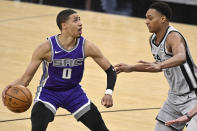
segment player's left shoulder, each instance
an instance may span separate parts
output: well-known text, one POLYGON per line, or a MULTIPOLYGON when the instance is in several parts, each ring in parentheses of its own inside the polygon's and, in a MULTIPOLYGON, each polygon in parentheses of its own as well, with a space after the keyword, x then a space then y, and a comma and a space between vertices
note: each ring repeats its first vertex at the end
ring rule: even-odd
POLYGON ((94 43, 86 39, 85 38, 84 42, 87 47, 91 47, 95 45, 94 43))
POLYGON ((93 50, 98 47, 92 42, 86 39, 84 43, 85 43, 85 49, 89 50, 93 50))
POLYGON ((166 40, 167 43, 171 43, 172 45, 172 43, 183 42, 183 40, 184 40, 182 35, 178 32, 177 31, 173 31, 169 33, 166 40))
POLYGON ((85 42, 85 57, 92 57, 99 53, 100 51, 98 47, 96 46, 97 45, 92 42, 86 39, 85 42))

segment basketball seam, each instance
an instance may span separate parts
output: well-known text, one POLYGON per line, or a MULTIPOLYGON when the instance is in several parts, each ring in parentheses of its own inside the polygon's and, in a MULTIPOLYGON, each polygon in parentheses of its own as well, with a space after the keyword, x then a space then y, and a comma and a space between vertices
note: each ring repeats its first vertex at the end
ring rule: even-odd
MULTIPOLYGON (((30 102, 30 106, 31 105, 30 101, 28 97, 24 92, 24 91, 19 88, 16 89, 19 89, 22 93, 23 91, 23 93, 26 97, 28 101, 29 104, 30 102)), ((29 92, 28 89, 27 91, 29 92)), ((26 87, 25 86, 25 88, 26 88, 26 87)), ((31 92, 30 93, 31 95, 31 92)))
POLYGON ((25 103, 29 103, 27 102, 26 102, 13 96, 9 94, 6 93, 6 95, 7 95, 16 99, 25 103))
POLYGON ((6 93, 6 95, 7 95, 16 99, 25 103, 27 103, 27 105, 24 106, 26 107, 15 107, 11 105, 8 106, 12 108, 16 108, 19 109, 17 108, 23 109, 24 108, 29 109, 31 105, 30 103, 29 105, 28 102, 26 102, 17 98, 6 93))
POLYGON ((21 109, 30 109, 26 107, 27 106, 23 107, 14 107, 10 105, 9 106, 10 108, 21 109))

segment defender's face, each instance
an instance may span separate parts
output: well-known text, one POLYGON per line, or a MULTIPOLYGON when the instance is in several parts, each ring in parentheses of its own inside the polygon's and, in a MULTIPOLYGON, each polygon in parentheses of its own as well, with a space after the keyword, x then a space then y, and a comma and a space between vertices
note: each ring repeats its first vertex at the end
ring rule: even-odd
POLYGON ((64 27, 64 28, 61 29, 65 29, 67 33, 68 33, 73 37, 80 37, 82 33, 82 23, 81 23, 79 15, 76 13, 73 14, 69 16, 69 19, 64 23, 66 24, 61 27, 65 26, 64 27))
POLYGON ((158 31, 160 29, 164 22, 163 20, 164 16, 162 16, 160 12, 159 12, 155 9, 149 9, 146 14, 146 24, 149 30, 149 32, 154 33, 158 31))

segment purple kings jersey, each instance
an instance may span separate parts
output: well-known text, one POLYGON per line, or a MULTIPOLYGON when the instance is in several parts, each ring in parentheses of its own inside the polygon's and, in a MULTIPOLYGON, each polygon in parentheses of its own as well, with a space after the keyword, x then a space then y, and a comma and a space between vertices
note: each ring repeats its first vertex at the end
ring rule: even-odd
POLYGON ((62 90, 66 89, 65 90, 73 88, 77 86, 81 86, 79 84, 82 78, 84 69, 84 57, 85 59, 84 52, 84 39, 82 36, 78 38, 75 46, 72 50, 65 50, 60 44, 58 40, 58 35, 50 37, 47 39, 50 41, 51 47, 51 52, 52 58, 51 62, 43 61, 43 74, 41 78, 40 85, 42 87, 53 90, 58 90, 58 89, 62 90))

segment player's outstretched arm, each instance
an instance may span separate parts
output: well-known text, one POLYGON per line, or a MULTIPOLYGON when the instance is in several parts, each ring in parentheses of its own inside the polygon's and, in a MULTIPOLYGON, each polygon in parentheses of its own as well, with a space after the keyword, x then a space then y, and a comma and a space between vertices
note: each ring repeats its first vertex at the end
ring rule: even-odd
POLYGON ((162 69, 178 66, 184 63, 185 63, 186 59, 185 43, 182 37, 179 33, 175 32, 173 32, 169 34, 167 38, 166 44, 168 51, 172 52, 172 57, 169 59, 165 61, 156 63, 156 62, 139 61, 140 64, 133 65, 129 65, 122 63, 115 65, 115 68, 117 73, 126 72, 131 72, 135 71, 140 72, 158 72, 162 71, 162 69))
POLYGON ((191 118, 197 114, 197 104, 192 110, 185 115, 181 117, 180 117, 177 119, 166 122, 165 125, 169 126, 173 124, 180 123, 184 123, 188 122, 191 118))
POLYGON ((50 46, 48 42, 50 41, 46 41, 46 42, 42 44, 38 47, 37 48, 33 53, 30 64, 27 67, 23 75, 19 78, 6 87, 2 93, 2 98, 4 102, 5 93, 7 89, 14 85, 22 85, 26 87, 27 86, 28 86, 33 77, 39 66, 42 61, 43 60, 49 58, 48 56, 50 51, 50 46))
POLYGON ((32 56, 30 63, 27 67, 23 75, 18 79, 12 83, 10 84, 13 85, 19 85, 28 86, 34 75, 38 68, 40 64, 43 60, 47 60, 47 59, 50 54, 49 55, 50 51, 50 48, 49 41, 46 41, 46 42, 38 46, 33 53, 32 56))
POLYGON ((113 67, 109 61, 104 56, 96 45, 92 43, 87 40, 86 39, 85 46, 85 56, 88 57, 94 58, 92 59, 106 72, 107 76, 107 89, 104 96, 101 101, 102 105, 103 105, 108 108, 114 105, 113 104, 112 94, 115 84, 116 80, 116 76, 117 76, 115 71, 113 67))
POLYGON ((117 73, 117 74, 123 72, 129 73, 130 72, 160 72, 161 70, 161 69, 160 65, 154 62, 151 62, 143 61, 142 60, 138 62, 140 64, 133 65, 129 65, 122 63, 118 64, 114 66, 117 73), (155 68, 150 68, 150 66, 153 67, 155 68))

